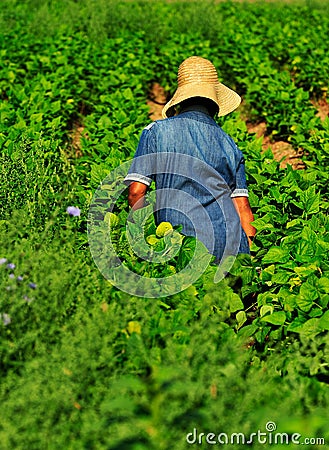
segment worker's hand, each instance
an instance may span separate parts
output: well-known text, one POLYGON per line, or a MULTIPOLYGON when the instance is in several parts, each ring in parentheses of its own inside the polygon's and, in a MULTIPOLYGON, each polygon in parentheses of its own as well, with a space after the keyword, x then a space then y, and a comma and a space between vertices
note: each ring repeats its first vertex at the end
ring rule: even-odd
POLYGON ((128 199, 129 205, 135 210, 143 207, 144 205, 144 199, 148 186, 142 183, 138 182, 132 182, 129 186, 128 199))

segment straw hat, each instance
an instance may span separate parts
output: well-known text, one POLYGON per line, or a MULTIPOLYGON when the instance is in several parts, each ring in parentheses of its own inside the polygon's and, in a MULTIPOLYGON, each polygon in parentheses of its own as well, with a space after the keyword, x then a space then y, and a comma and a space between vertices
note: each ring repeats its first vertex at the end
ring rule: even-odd
POLYGON ((223 116, 233 111, 239 106, 241 99, 238 94, 223 84, 219 82, 216 69, 210 61, 204 58, 195 56, 191 56, 182 62, 178 70, 178 87, 173 97, 164 107, 162 111, 163 118, 172 117, 175 113, 174 106, 192 97, 204 97, 212 100, 218 105, 219 109, 218 116, 223 116))

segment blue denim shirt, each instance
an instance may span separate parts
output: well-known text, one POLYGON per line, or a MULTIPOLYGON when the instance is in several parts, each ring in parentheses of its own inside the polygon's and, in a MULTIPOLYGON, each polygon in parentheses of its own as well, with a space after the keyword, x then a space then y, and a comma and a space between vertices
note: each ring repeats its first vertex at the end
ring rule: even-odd
POLYGON ((155 217, 157 223, 167 221, 174 225, 183 225, 182 234, 195 236, 203 242, 211 253, 215 255, 218 262, 226 254, 249 253, 249 245, 232 201, 232 197, 248 196, 243 155, 234 142, 202 107, 185 110, 179 115, 151 123, 143 131, 129 172, 125 179, 126 184, 136 181, 148 186, 155 180, 157 199, 155 217))

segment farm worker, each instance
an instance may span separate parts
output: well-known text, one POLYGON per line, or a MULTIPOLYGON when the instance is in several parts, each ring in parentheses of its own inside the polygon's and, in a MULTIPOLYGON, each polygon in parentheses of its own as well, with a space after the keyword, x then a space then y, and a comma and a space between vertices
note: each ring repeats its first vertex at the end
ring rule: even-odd
POLYGON ((217 115, 223 116, 233 111, 240 105, 241 99, 237 93, 219 82, 216 69, 210 60, 196 56, 191 56, 182 62, 178 70, 178 87, 172 98, 164 107, 162 113, 164 120, 153 121, 143 131, 134 158, 124 182, 129 185, 128 198, 129 204, 134 210, 144 206, 144 198, 151 182, 155 181, 157 201, 155 215, 156 223, 169 222, 173 225, 182 225, 182 234, 195 236, 202 241, 218 262, 227 252, 228 241, 235 249, 234 253, 250 253, 249 248, 256 229, 250 224, 254 219, 249 203, 243 155, 231 137, 226 134, 213 118, 217 115), (162 193, 158 202, 158 193, 162 193))

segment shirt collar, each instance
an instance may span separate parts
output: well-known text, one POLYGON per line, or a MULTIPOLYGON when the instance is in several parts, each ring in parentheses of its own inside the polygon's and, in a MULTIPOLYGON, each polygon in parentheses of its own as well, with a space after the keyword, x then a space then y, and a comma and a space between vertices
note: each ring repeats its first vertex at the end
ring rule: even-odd
POLYGON ((202 105, 194 104, 196 105, 191 105, 186 107, 180 111, 180 114, 187 112, 200 112, 205 114, 210 117, 212 117, 209 112, 207 108, 202 105))

